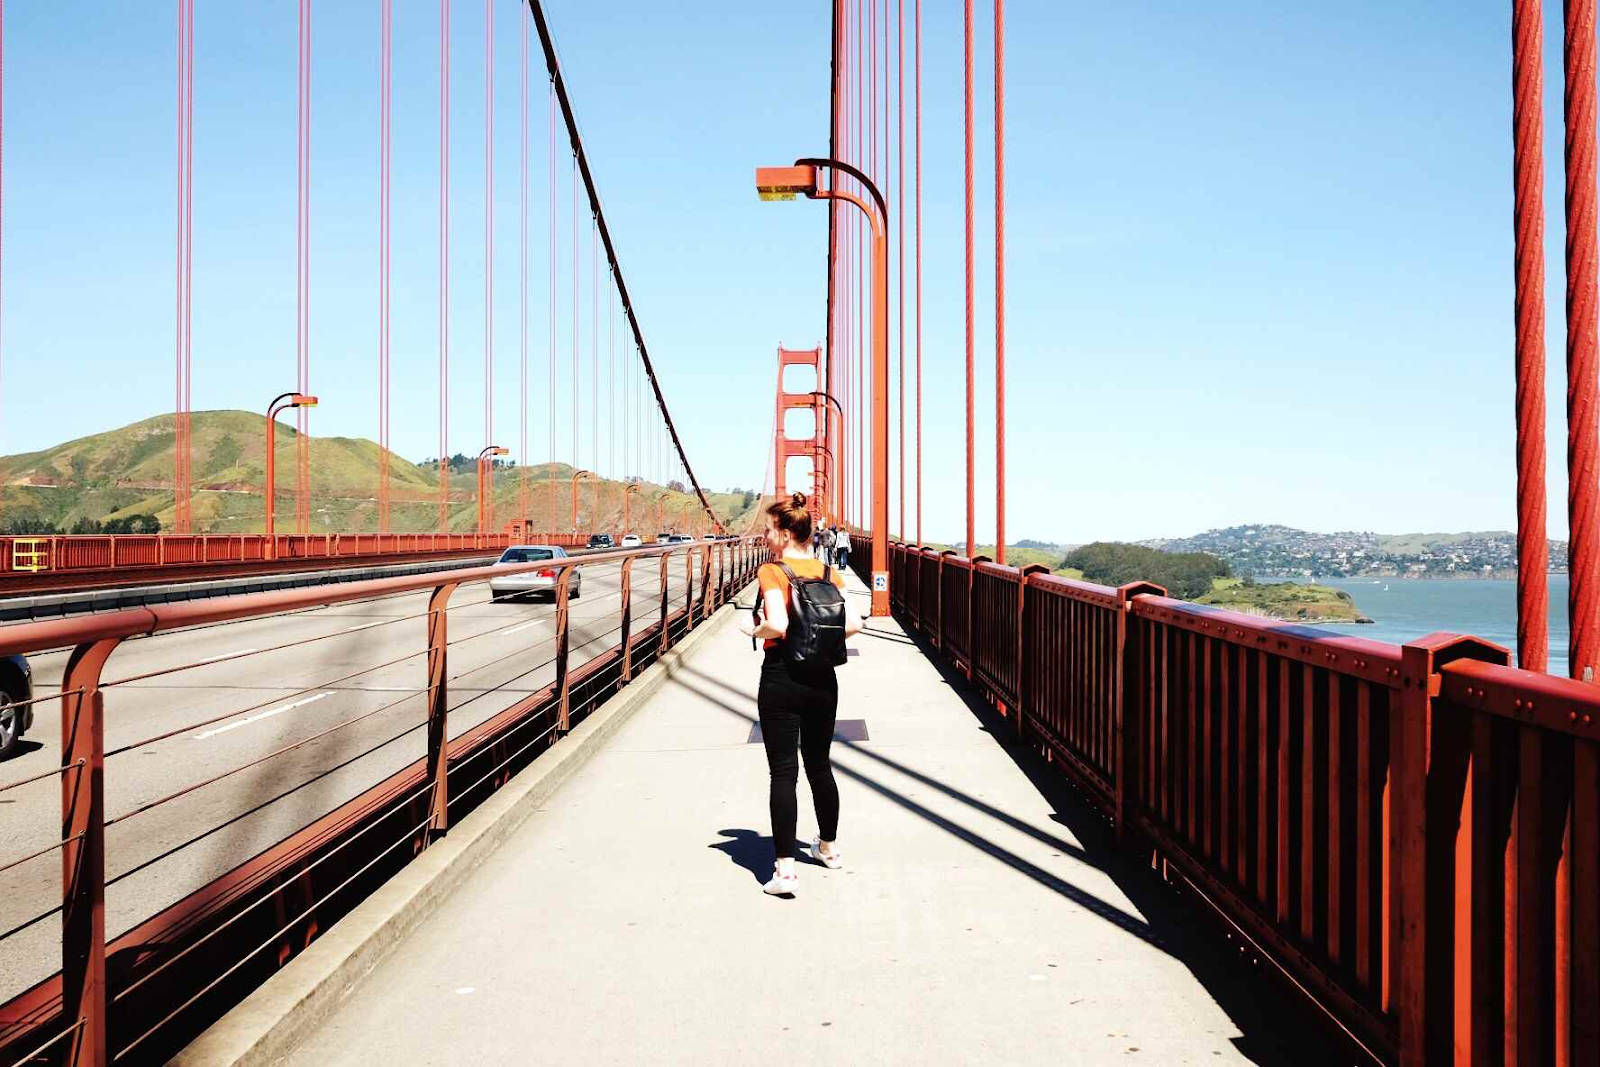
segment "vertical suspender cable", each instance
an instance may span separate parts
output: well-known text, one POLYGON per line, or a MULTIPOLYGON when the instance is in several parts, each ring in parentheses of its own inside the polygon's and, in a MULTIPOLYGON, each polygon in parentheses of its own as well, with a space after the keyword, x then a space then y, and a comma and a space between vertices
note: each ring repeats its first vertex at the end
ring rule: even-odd
MULTIPOLYGON (((309 215, 311 131, 311 0, 300 0, 299 219, 298 254, 297 346, 298 352, 298 387, 301 393, 309 393, 310 346, 309 341, 309 215)), ((298 426, 297 449, 297 533, 308 534, 310 529, 310 462, 308 429, 309 408, 301 406, 296 408, 298 426)))
POLYGON ((975 277, 973 221, 974 202, 973 111, 973 0, 964 0, 964 119, 965 141, 965 218, 964 226, 965 274, 966 386, 966 506, 965 555, 970 558, 977 556, 975 534, 975 501, 974 332, 974 281, 975 277))
POLYGON ((921 71, 921 1, 914 0, 914 107, 915 169, 914 191, 915 207, 915 282, 916 442, 916 495, 915 540, 919 547, 922 543, 922 275, 921 269, 922 253, 922 180, 921 176, 922 136, 920 79, 921 71))
POLYGON ((556 531, 556 483, 554 466, 558 447, 556 407, 558 383, 557 270, 558 193, 555 142, 556 101, 553 83, 549 90, 549 126, 547 187, 548 195, 548 349, 549 377, 547 395, 548 416, 547 525, 551 532, 556 531))
POLYGON ((519 327, 520 349, 520 450, 518 454, 519 474, 519 517, 525 535, 530 515, 528 476, 530 463, 528 424, 529 379, 528 373, 528 232, 529 115, 528 100, 528 17, 524 9, 520 20, 521 46, 520 114, 521 124, 520 223, 520 306, 519 327))
POLYGON ((1574 678, 1592 678, 1600 643, 1597 614, 1600 603, 1600 551, 1596 488, 1596 221, 1595 0, 1568 0, 1565 6, 1566 246, 1567 277, 1566 290, 1568 391, 1567 396, 1568 438, 1570 557, 1569 561, 1570 671, 1574 678))
POLYGON ((183 472, 185 533, 192 531, 192 470, 193 454, 192 431, 192 328, 193 222, 193 184, 194 165, 193 132, 195 0, 188 0, 189 8, 186 24, 185 57, 185 150, 184 214, 185 218, 184 267, 185 314, 183 364, 183 472))
MULTIPOLYGON (((485 0, 485 254, 484 427, 484 441, 486 446, 494 443, 493 406, 493 259, 494 250, 493 125, 494 98, 493 87, 493 0, 485 0)), ((485 519, 485 533, 492 532, 495 526, 491 476, 483 490, 483 508, 485 519)), ((490 471, 497 460, 492 455, 488 460, 490 471)))
POLYGON ((439 533, 449 533, 448 505, 450 472, 450 454, 448 440, 449 288, 450 170, 450 0, 440 0, 440 158, 439 203, 439 488, 437 524, 439 533))
POLYGON ((379 257, 378 418, 379 442, 378 532, 388 534, 390 526, 389 412, 390 368, 390 235, 392 59, 392 0, 383 0, 380 13, 380 70, 379 257))
POLYGON ((0 0, 0 259, 3 259, 3 109, 3 88, 4 80, 3 76, 4 32, 4 0, 0 0))
POLYGON ((1005 500, 1006 479, 1005 392, 1005 328, 1004 169, 1004 0, 994 0, 994 104, 995 216, 995 360, 996 436, 996 562, 1002 565, 1006 563, 1005 530, 1006 509, 1005 500))
POLYGON ((898 189, 895 202, 900 221, 897 226, 898 242, 898 263, 896 269, 898 283, 899 409, 899 516, 898 535, 903 541, 906 535, 905 374, 905 289, 904 266, 905 257, 904 196, 904 0, 897 0, 896 25, 897 66, 896 72, 897 157, 896 170, 898 189))
POLYGON ((1542 105, 1543 100, 1541 0, 1515 0, 1513 7, 1514 254, 1515 264, 1515 401, 1518 522, 1518 664, 1525 670, 1548 670, 1548 545, 1545 473, 1545 331, 1542 105))
POLYGON ((608 271, 608 284, 607 288, 608 300, 607 314, 608 334, 608 401, 610 437, 608 472, 614 477, 617 473, 617 435, 616 374, 615 321, 615 288, 609 284, 610 277, 608 271))
POLYGON ((601 466, 600 461, 598 411, 599 385, 599 280, 600 276, 596 229, 592 222, 591 229, 591 427, 593 468, 598 472, 601 466))
POLYGON ((575 158, 572 165, 571 243, 572 337, 572 465, 576 470, 579 466, 580 428, 580 382, 581 378, 579 317, 580 287, 578 227, 578 186, 575 158))
POLYGON ((178 0, 176 58, 176 124, 177 186, 175 272, 175 402, 174 425, 174 505, 176 531, 185 534, 192 532, 190 504, 191 494, 188 459, 190 454, 188 409, 190 352, 190 285, 191 203, 190 191, 192 166, 192 39, 193 9, 192 0, 178 0))

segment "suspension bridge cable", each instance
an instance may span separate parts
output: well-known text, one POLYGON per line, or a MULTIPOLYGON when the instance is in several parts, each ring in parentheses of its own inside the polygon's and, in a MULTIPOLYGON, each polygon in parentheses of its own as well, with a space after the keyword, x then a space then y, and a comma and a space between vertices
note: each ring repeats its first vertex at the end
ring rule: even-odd
MULTIPOLYGON (((484 35, 485 73, 485 245, 484 272, 485 276, 484 365, 484 441, 486 446, 494 443, 493 407, 493 316, 494 186, 493 176, 494 110, 493 0, 485 0, 485 31, 484 35)), ((482 491, 485 526, 483 532, 491 532, 494 528, 493 492, 486 486, 482 491)), ((488 461, 491 473, 496 461, 492 456, 488 461)))
POLYGON ((922 272, 922 182, 921 55, 922 39, 921 0, 914 0, 914 105, 915 171, 914 191, 915 205, 915 282, 916 440, 916 487, 915 539, 918 546, 922 544, 922 272))
POLYGON ((973 37, 973 0, 964 0, 964 83, 965 183, 964 187, 965 203, 964 235, 965 263, 966 401, 966 508, 965 553, 969 558, 975 556, 975 475, 974 340, 975 336, 974 309, 975 256, 973 225, 974 196, 973 37))
POLYGON ((608 228, 556 53, 541 0, 527 0, 537 28, 552 84, 565 121, 578 171, 583 181, 609 265, 616 278, 619 299, 637 348, 638 354, 672 444, 684 466, 687 478, 702 506, 717 529, 723 528, 690 466, 668 409, 631 300, 613 241, 608 228))
POLYGON ((994 76, 995 288, 994 302, 995 314, 996 491, 996 563, 1006 564, 1005 522, 1006 517, 1005 348, 1005 267, 1004 72, 1004 0, 994 0, 994 76))
POLYGON ((439 490, 437 524, 440 533, 449 533, 448 503, 450 470, 448 435, 449 299, 450 163, 450 0, 440 0, 440 108, 439 245, 439 475, 439 490))

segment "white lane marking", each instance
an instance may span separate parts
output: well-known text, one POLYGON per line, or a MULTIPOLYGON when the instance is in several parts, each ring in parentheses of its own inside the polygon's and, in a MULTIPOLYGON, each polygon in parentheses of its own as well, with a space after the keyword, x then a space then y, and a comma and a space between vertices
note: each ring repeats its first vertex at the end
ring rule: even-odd
POLYGON ((509 636, 529 628, 550 621, 545 619, 537 619, 499 632, 499 636, 509 636))
POLYGON ((374 623, 364 623, 346 627, 345 627, 342 632, 349 632, 365 628, 369 626, 378 625, 374 623))
POLYGON ((202 658, 194 662, 197 664, 202 664, 228 658, 234 656, 240 656, 252 653, 259 652, 258 648, 247 648, 232 652, 228 652, 202 658))
POLYGON ((324 691, 291 703, 267 710, 258 714, 194 735, 194 739, 205 739, 288 711, 320 700, 333 695, 333 691, 324 691))
POLYGON ((475 987, 467 986, 455 989, 455 992, 459 995, 467 995, 475 992, 475 987))

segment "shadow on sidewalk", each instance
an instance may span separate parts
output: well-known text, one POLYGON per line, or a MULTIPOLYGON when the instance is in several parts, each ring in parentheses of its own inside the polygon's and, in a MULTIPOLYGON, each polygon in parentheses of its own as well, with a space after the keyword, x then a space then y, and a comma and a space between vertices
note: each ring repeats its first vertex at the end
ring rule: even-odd
MULTIPOLYGON (((1010 725, 917 635, 892 640, 913 644, 1052 808, 1051 819, 1068 829, 1082 846, 1056 836, 947 783, 928 776, 868 746, 837 741, 853 753, 922 784, 1053 849, 1105 872, 1140 913, 1132 914, 1059 877, 985 837, 942 816, 873 777, 835 763, 835 772, 856 782, 1183 963, 1240 1030, 1234 1046, 1255 1063, 1288 1067, 1331 1067, 1372 1062, 1321 1014, 1286 992, 1273 976, 1239 958, 1238 946, 1217 936, 1194 906, 1149 870, 1114 848, 1110 826, 1061 773, 1010 740, 1010 725)), ((669 681, 744 721, 755 723, 755 695, 686 664, 679 664, 669 681)), ((769 839, 750 830, 723 830, 733 839, 710 847, 722 849, 763 882, 771 868, 769 839)))

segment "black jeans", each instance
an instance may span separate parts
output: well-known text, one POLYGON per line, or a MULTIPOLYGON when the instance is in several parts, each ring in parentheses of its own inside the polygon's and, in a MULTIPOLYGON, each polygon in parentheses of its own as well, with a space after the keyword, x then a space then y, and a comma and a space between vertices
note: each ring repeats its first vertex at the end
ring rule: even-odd
POLYGON ((799 764, 802 758, 814 803, 819 835, 825 842, 836 839, 840 799, 829 759, 836 718, 838 691, 833 667, 803 668, 788 663, 779 649, 768 649, 765 654, 758 693, 758 712, 770 774, 769 802, 775 852, 779 859, 794 857, 797 817, 796 793, 799 764))

